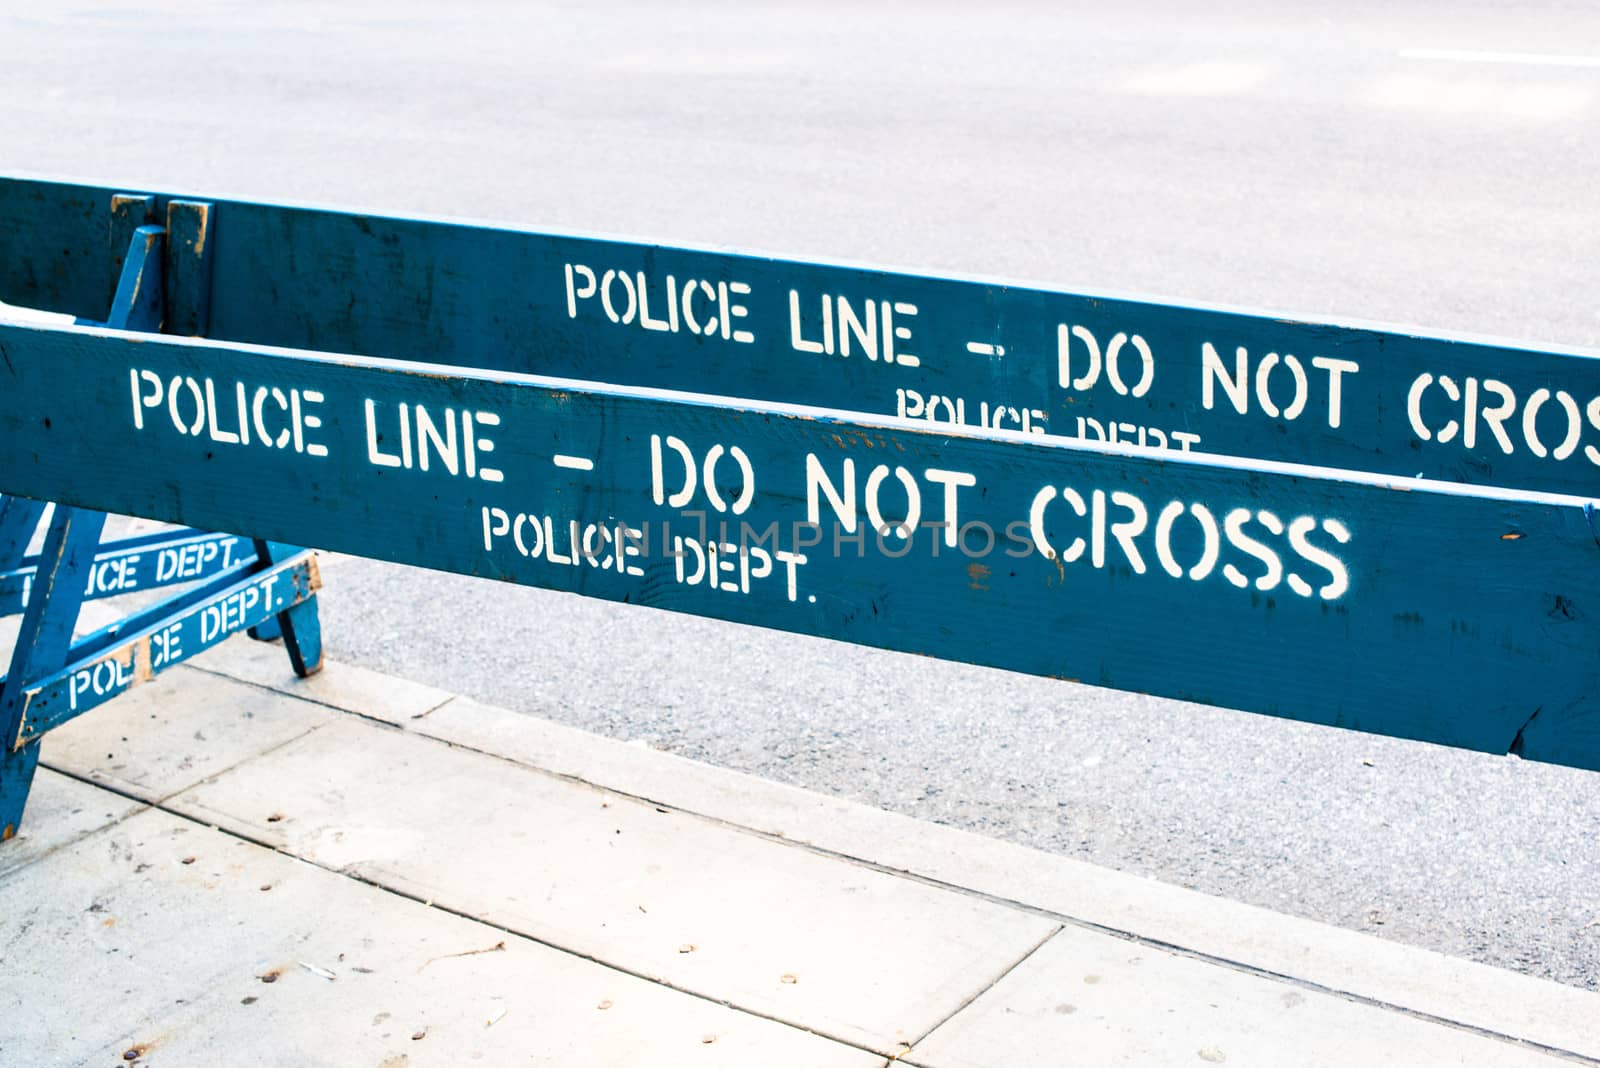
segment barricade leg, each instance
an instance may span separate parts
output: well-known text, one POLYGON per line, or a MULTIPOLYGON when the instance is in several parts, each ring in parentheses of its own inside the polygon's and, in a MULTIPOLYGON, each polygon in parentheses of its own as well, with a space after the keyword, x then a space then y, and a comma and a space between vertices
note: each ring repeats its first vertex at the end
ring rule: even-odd
POLYGON ((6 748, 0 755, 0 842, 7 841, 16 834, 31 787, 39 756, 39 742, 33 742, 16 749, 6 748))
MULTIPOLYGON (((38 754, 36 744, 17 749, 13 747, 14 734, 8 730, 0 735, 7 740, 0 744, 0 842, 13 835, 32 781, 38 754)), ((0 569, 10 570, 21 562, 46 507, 45 503, 13 496, 0 497, 0 569)), ((7 686, 0 678, 0 710, 4 707, 3 700, 7 686)), ((0 711, 0 727, 10 722, 0 711)))
MULTIPOLYGON (((7 674, 0 678, 0 842, 15 836, 38 763, 40 738, 47 730, 94 707, 129 687, 227 635, 226 629, 209 633, 198 618, 223 619, 229 611, 247 611, 253 637, 282 638, 294 672, 303 678, 321 669, 322 645, 315 600, 316 564, 305 549, 254 539, 254 564, 242 550, 245 539, 193 530, 170 531, 99 544, 106 514, 55 505, 42 553, 30 558, 26 550, 50 504, 21 497, 0 496, 0 615, 22 612, 22 622, 7 674), (83 600, 130 590, 213 579, 103 628, 74 645, 73 634, 83 600), (142 557, 146 565, 137 582, 123 579, 142 557), (79 693, 78 677, 94 678, 94 693, 79 693)), ((104 326, 125 330, 202 336, 208 328, 213 217, 211 204, 120 193, 111 199, 111 302, 104 326)))
MULTIPOLYGON (((323 659, 320 624, 315 597, 313 597, 292 607, 251 631, 252 638, 282 637, 294 671, 298 677, 308 677, 321 669, 323 659)), ((280 543, 256 540, 255 548, 259 569, 265 569, 305 550, 280 543)))
POLYGON ((54 514, 39 563, 35 587, 23 616, 9 670, 0 684, 0 842, 15 836, 38 761, 38 741, 19 744, 29 678, 55 671, 66 662, 84 591, 86 572, 96 552, 105 519, 104 513, 57 507, 54 514))
POLYGON ((9 570, 18 566, 22 560, 47 506, 44 502, 13 496, 2 496, 0 500, 0 570, 9 570))

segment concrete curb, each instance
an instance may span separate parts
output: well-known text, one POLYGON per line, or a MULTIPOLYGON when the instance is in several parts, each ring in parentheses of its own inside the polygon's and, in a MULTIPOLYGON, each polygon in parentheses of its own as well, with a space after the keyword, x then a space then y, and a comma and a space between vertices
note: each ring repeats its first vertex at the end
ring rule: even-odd
POLYGON ((393 716, 395 679, 341 664, 321 679, 293 680, 282 670, 276 648, 237 646, 198 667, 391 722, 402 728, 562 776, 889 871, 972 893, 1052 918, 1265 975, 1600 1063, 1600 995, 1255 907, 826 796, 589 733, 407 682, 406 713, 393 716))
POLYGON ((228 643, 52 735, 25 835, 0 856, 0 1012, 11 1002, 32 1064, 136 1051, 138 1064, 200 1063, 277 1030, 302 1063, 454 1064, 470 1054, 548 1063, 737 1062, 862 1065, 890 1060, 932 1068, 987 1068, 1057 1060, 1067 1048, 1083 1063, 1539 1065, 1600 1062, 1600 996, 992 840, 612 740, 338 662, 310 680, 293 680, 276 645, 228 643), (413 979, 444 951, 500 939, 509 957, 463 969, 460 987, 413 979), (231 988, 311 945, 319 958, 268 999, 231 988), (485 997, 500 1005, 509 988, 517 1022, 494 1032, 470 1023, 485 997), (39 1053, 55 1034, 72 1036, 54 1061, 39 1053), (98 952, 104 981, 74 978, 98 952), (118 927, 85 926, 84 901, 118 927), (597 1015, 586 999, 630 1009, 597 1015), (160 978, 127 967, 155 959, 160 978), (412 1028, 438 1040, 409 1046, 412 1028), (361 1027, 397 1015, 405 1026, 361 1027))

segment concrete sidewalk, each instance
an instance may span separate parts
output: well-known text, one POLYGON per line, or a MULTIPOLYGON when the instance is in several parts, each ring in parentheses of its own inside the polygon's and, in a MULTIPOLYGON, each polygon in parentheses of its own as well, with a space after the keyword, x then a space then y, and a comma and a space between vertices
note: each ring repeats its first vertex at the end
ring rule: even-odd
POLYGON ((23 833, 0 854, 0 1065, 656 1065, 869 1066, 895 1061, 935 1068, 1035 1065, 1600 1065, 1600 996, 1222 900, 623 744, 335 662, 313 680, 293 680, 280 648, 236 639, 50 735, 23 833))

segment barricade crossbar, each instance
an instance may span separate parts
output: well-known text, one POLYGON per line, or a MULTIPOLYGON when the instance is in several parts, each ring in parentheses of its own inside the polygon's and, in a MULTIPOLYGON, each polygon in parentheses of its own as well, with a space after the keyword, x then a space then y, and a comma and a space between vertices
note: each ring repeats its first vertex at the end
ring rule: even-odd
MULTIPOLYGON (((202 585, 67 650, 31 597, 5 696, 10 751, 35 753, 43 732, 234 631, 259 626, 283 630, 295 670, 316 670, 315 563, 294 544, 1196 702, 1600 770, 1598 532, 1590 492, 1600 391, 1593 355, 1274 320, 1267 317, 497 229, 230 202, 126 195, 169 224, 133 226, 112 309, 138 305, 140 242, 173 241, 171 205, 200 204, 200 225, 162 257, 161 334, 120 329, 65 322, 0 324, 0 491, 19 514, 50 500, 66 517, 116 512, 187 525, 165 544, 240 545, 208 530, 248 531, 251 558, 194 574, 202 585), (930 387, 976 390, 1040 413, 1034 426, 978 425, 907 410, 906 395, 930 387), (1140 410, 1197 430, 1191 449, 1125 432, 1117 442, 1086 440, 1072 420, 1124 423, 1140 410), (1340 360, 1341 415, 1307 422, 1311 371, 1340 360), (18 674, 28 640, 54 650, 47 669, 18 674), (645 310, 657 275, 672 304, 645 310), (876 411, 849 398, 899 396, 876 411)), ((0 598, 23 583, 77 603, 128 554, 57 520, 41 554, 0 559, 0 598)), ((75 318, 91 293, 48 240, 37 256, 0 247, 0 299, 75 318)), ((125 203, 101 189, 0 181, 0 202, 90 200, 125 203)), ((78 223, 39 232, 74 249, 78 223)))

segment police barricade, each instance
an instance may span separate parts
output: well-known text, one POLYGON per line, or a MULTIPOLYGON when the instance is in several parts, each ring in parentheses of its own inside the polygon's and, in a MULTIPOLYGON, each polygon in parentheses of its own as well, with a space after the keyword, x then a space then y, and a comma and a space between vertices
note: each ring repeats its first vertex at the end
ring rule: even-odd
MULTIPOLYGON (((470 574, 1084 682, 1589 768, 1600 768, 1600 718, 1594 706, 1597 538, 1588 489, 1600 456, 1600 367, 1589 353, 1291 321, 1233 312, 487 227, 210 200, 213 263, 207 339, 141 338, 86 326, 0 326, 8 385, 0 399, 0 491, 470 574)), ((52 206, 55 220, 87 216, 104 191, 53 182, 0 183, 0 206, 52 206)), ((72 252, 0 292, 9 301, 69 314, 83 297, 70 283, 72 252)), ((59 684, 33 687, 8 736, 19 747, 83 710, 59 684)), ((97 649, 100 662, 137 665, 138 644, 97 649)), ((291 581, 261 595, 270 610, 299 588, 291 581)), ((87 226, 60 228, 56 244, 90 240, 87 226)))
MULTIPOLYGON (((317 581, 314 561, 308 551, 184 527, 102 541, 106 514, 4 492, 0 497, 0 616, 22 615, 8 670, 0 680, 0 842, 14 836, 36 767, 39 746, 20 729, 41 696, 60 694, 76 715, 139 681, 241 629, 261 639, 284 638, 293 670, 304 676, 319 669, 322 655, 313 594, 317 581), (82 602, 174 586, 185 590, 73 641, 82 602), (42 552, 27 552, 44 524, 42 552)), ((0 302, 0 322, 93 325, 128 331, 203 334, 210 286, 210 206, 206 202, 114 193, 84 216, 101 232, 99 247, 62 249, 53 244, 53 227, 36 225, 44 212, 66 210, 63 205, 37 204, 5 226, 11 242, 0 297, 13 288, 36 294, 38 268, 64 252, 82 255, 69 274, 91 284, 79 297, 79 313, 62 313, 0 302)), ((164 480, 174 494, 186 491, 181 482, 164 480)), ((0 452, 0 471, 17 458, 0 452)), ((91 451, 83 452, 82 462, 95 462, 91 451)))

